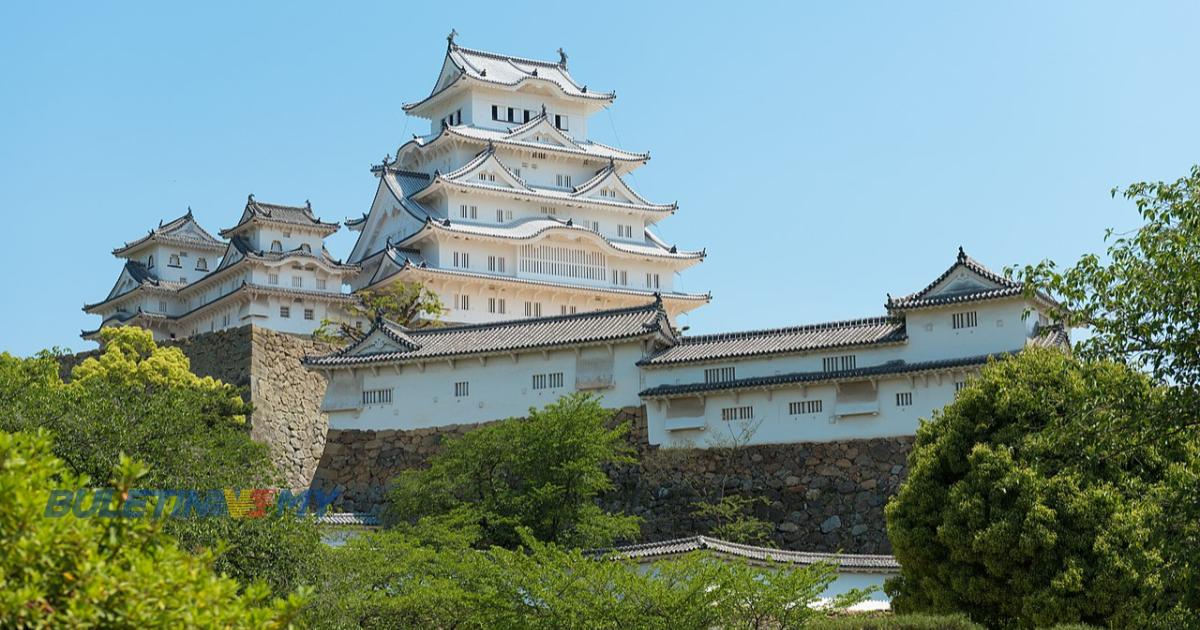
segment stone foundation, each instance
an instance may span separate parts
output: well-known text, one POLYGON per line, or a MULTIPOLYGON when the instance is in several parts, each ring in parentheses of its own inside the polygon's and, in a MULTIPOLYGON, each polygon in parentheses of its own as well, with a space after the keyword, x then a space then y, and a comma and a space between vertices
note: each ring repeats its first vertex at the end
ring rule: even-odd
MULTIPOLYGON (((728 493, 765 497, 768 502, 755 508, 755 516, 774 524, 773 541, 784 549, 855 553, 891 553, 886 535, 883 508, 906 474, 906 459, 912 445, 912 437, 821 443, 749 446, 721 449, 659 449, 647 443, 645 412, 640 407, 618 411, 614 420, 630 422, 629 442, 638 452, 639 464, 610 468, 615 488, 601 499, 606 509, 637 515, 643 519, 642 540, 648 542, 709 532, 713 524, 691 514, 698 502, 715 501, 728 493)), ((460 435, 478 425, 458 425, 440 428, 408 431, 380 431, 330 430, 313 485, 338 488, 342 493, 341 510, 369 511, 380 505, 389 480, 402 470, 423 467, 447 436, 460 435)))

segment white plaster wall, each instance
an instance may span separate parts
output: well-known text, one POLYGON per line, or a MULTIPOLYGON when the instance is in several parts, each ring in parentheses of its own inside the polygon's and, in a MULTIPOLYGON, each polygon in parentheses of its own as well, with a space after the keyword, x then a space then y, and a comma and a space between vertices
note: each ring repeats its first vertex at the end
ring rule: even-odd
MULTIPOLYGON (((427 363, 423 370, 412 364, 403 365, 398 373, 393 366, 382 366, 376 371, 361 367, 352 374, 348 369, 335 370, 326 400, 332 429, 374 430, 427 428, 454 424, 477 423, 526 415, 531 407, 540 407, 576 390, 577 360, 575 350, 556 350, 544 356, 540 353, 517 353, 515 362, 510 356, 493 356, 482 362, 476 358, 457 360, 453 366, 446 360, 427 363), (347 401, 336 403, 330 400, 340 386, 361 404, 361 390, 393 388, 393 402, 389 405, 362 406, 358 409, 334 409, 347 401), (533 374, 563 372, 563 387, 536 390, 531 387, 533 374), (455 382, 469 382, 469 396, 455 397, 455 382)), ((613 387, 591 391, 600 396, 602 404, 609 409, 639 404, 640 376, 635 364, 641 356, 641 343, 634 341, 614 346, 613 387)))

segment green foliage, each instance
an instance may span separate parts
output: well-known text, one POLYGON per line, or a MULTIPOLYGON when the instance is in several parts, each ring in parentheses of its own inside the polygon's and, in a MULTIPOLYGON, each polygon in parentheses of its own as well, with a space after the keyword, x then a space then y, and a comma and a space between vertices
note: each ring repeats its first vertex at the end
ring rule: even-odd
MULTIPOLYGON (((622 629, 796 628, 826 613, 810 608, 835 576, 832 566, 820 565, 792 570, 773 567, 766 569, 696 555, 676 561, 657 563, 644 573, 629 561, 596 558, 524 537, 520 549, 452 547, 433 548, 393 531, 362 536, 329 553, 324 563, 326 567, 309 619, 316 627, 373 628, 437 628, 622 629)), ((857 592, 838 599, 835 608, 854 604, 866 595, 857 592)))
MULTIPOLYGON (((350 305, 346 309, 351 319, 372 321, 379 316, 409 328, 421 328, 438 325, 441 319, 448 311, 438 295, 419 283, 394 282, 378 290, 366 290, 356 293, 359 301, 350 305)), ((319 340, 333 343, 359 340, 364 333, 349 322, 325 319, 312 336, 319 340)))
MULTIPOLYGON (((270 462, 267 447, 250 439, 246 419, 249 408, 235 387, 191 373, 188 358, 177 348, 156 346, 149 332, 132 326, 102 329, 103 352, 75 367, 67 384, 58 377, 58 358, 47 352, 27 360, 0 353, 0 430, 49 429, 54 435, 53 451, 73 473, 103 480, 125 454, 150 465, 142 487, 190 489, 273 487, 282 481, 270 462)), ((172 519, 164 525, 165 531, 180 538, 186 549, 215 553, 215 567, 247 584, 261 577, 282 596, 302 582, 320 543, 315 524, 297 519, 235 519, 201 518, 192 520, 172 519)))
POLYGON ((816 620, 805 626, 805 630, 984 630, 984 627, 973 622, 964 615, 935 615, 917 614, 897 615, 888 613, 878 614, 853 614, 816 620))
MULTIPOLYGON (((172 539, 159 533, 154 522, 143 519, 107 518, 45 517, 44 512, 50 488, 79 489, 87 485, 87 478, 76 475, 51 454, 49 434, 41 431, 33 434, 0 432, 0 551, 0 616, 5 627, 221 627, 276 628, 289 626, 304 600, 299 596, 271 602, 266 585, 254 584, 240 593, 237 581, 215 575, 210 568, 211 555, 194 556, 178 549, 172 539)), ((113 472, 115 509, 120 509, 121 499, 148 472, 145 466, 123 457, 113 472)))
POLYGON ((531 408, 529 416, 490 424, 444 444, 427 469, 402 472, 389 492, 385 520, 392 524, 421 524, 421 531, 455 529, 479 534, 479 545, 514 548, 521 543, 518 528, 527 528, 537 540, 570 546, 591 547, 604 546, 639 533, 636 517, 605 513, 596 503, 597 496, 613 487, 604 465, 634 462, 625 439, 626 426, 610 429, 605 426, 611 416, 594 397, 575 393, 539 410, 531 408))
POLYGON ((1121 627, 1144 627, 1156 612, 1171 608, 1184 585, 1163 580, 1164 556, 1157 540, 1167 479, 1179 462, 1196 462, 1195 440, 1135 445, 1113 451, 1104 440, 1091 440, 1078 427, 1149 422, 1163 402, 1165 392, 1142 374, 1110 362, 1079 362, 1053 350, 1028 350, 1017 357, 988 364, 952 404, 920 427, 909 459, 910 475, 887 507, 888 533, 903 574, 887 585, 896 611, 963 612, 989 626, 1039 627, 1076 621, 1121 627))
POLYGON ((769 501, 763 496, 752 497, 741 495, 727 495, 715 502, 700 502, 695 505, 692 514, 700 518, 710 519, 714 521, 709 533, 715 537, 732 542, 764 546, 772 546, 771 535, 774 529, 772 524, 753 515, 750 511, 755 504, 769 505, 769 501))

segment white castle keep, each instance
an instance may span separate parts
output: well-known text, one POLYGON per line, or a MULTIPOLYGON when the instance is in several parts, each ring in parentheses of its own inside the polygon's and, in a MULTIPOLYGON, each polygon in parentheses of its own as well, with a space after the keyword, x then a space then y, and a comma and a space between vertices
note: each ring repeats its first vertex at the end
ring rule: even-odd
POLYGON ((559 61, 538 61, 461 48, 451 34, 440 73, 429 96, 403 107, 408 114, 431 120, 430 134, 416 136, 372 169, 379 182, 368 213, 344 223, 360 234, 345 264, 332 258, 322 243, 339 225, 318 220, 310 208, 273 205, 249 199, 238 223, 215 238, 196 223, 190 212, 113 252, 128 261, 107 299, 84 309, 104 317, 101 326, 129 324, 150 328, 158 338, 175 338, 252 323, 284 332, 310 333, 326 318, 345 321, 354 290, 376 290, 395 282, 420 283, 443 298, 451 325, 411 330, 388 321, 358 322, 366 337, 333 355, 307 358, 304 365, 325 375, 329 382, 323 406, 334 430, 402 430, 481 422, 522 415, 569 392, 592 391, 608 407, 646 406, 650 443, 669 446, 803 442, 914 435, 920 418, 945 405, 986 360, 1036 345, 1066 347, 1067 333, 1045 316, 1053 302, 988 269, 959 250, 953 264, 928 286, 904 298, 887 298, 885 314, 867 319, 685 337, 672 325, 677 315, 709 302, 710 295, 675 291, 675 275, 706 256, 664 243, 652 227, 677 210, 676 205, 649 202, 622 178, 650 157, 587 139, 588 118, 616 97, 575 82, 560 49, 559 61))

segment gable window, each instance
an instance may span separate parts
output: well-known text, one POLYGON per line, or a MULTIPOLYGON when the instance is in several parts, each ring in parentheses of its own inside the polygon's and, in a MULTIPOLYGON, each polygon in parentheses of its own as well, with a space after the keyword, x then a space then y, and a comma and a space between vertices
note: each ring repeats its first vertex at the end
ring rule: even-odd
POLYGON ((391 405, 393 389, 374 389, 372 390, 363 390, 362 395, 362 401, 364 405, 391 405))
POLYGON ((176 268, 181 267, 180 257, 176 254, 172 254, 169 256, 168 265, 170 267, 174 267, 176 268))
POLYGON ((147 264, 147 268, 150 269, 154 268, 154 258, 152 254, 148 258, 147 264))
POLYGON ((314 319, 314 310, 310 308, 306 308, 308 309, 304 309, 303 316, 304 320, 310 320, 310 321, 314 319))
POLYGON ((850 370, 856 369, 856 355, 845 355, 834 357, 827 357, 822 359, 823 371, 828 372, 850 370))
POLYGON ((270 246, 270 251, 278 253, 283 251, 282 243, 277 240, 273 240, 270 246))
POLYGON ((300 251, 307 253, 311 253, 311 246, 307 243, 302 243, 299 248, 300 251))
POLYGON ((896 395, 896 406, 911 406, 913 398, 911 392, 898 392, 896 395))
POLYGON ((726 421, 745 420, 753 418, 753 406, 736 406, 738 407, 722 408, 721 413, 721 420, 726 421))
POLYGON ((624 238, 632 238, 633 230, 633 225, 618 225, 618 236, 624 238))
POLYGON ((290 307, 286 306, 280 306, 279 313, 281 318, 290 318, 290 307))
MULTIPOLYGON (((460 206, 460 218, 467 219, 477 219, 477 206, 464 204, 460 206)), ((481 174, 481 180, 483 175, 481 174)))
POLYGON ((492 105, 491 108, 492 118, 495 122, 500 120, 499 109, 499 105, 492 105))
POLYGON ((709 368, 704 370, 705 383, 715 383, 726 382, 735 380, 735 367, 729 366, 730 367, 709 368))
POLYGON ((202 271, 208 271, 208 263, 205 257, 198 258, 196 263, 195 270, 202 271))
POLYGON ((469 381, 462 381, 454 383, 454 391, 456 397, 465 397, 469 396, 469 381))
POLYGON ((558 114, 554 114, 554 124, 557 129, 564 131, 568 131, 568 117, 564 115, 558 114))
POLYGON ((952 314, 952 328, 957 329, 968 328, 977 326, 977 311, 969 311, 967 312, 961 312, 952 314))
POLYGON ((478 173, 478 179, 482 181, 495 182, 495 173, 478 173))
POLYGON ((447 126, 460 125, 462 120, 462 110, 460 109, 442 118, 443 126, 447 126))
POLYGON ((820 413, 823 407, 822 400, 811 400, 790 402, 788 406, 788 411, 790 415, 803 415, 820 413))

